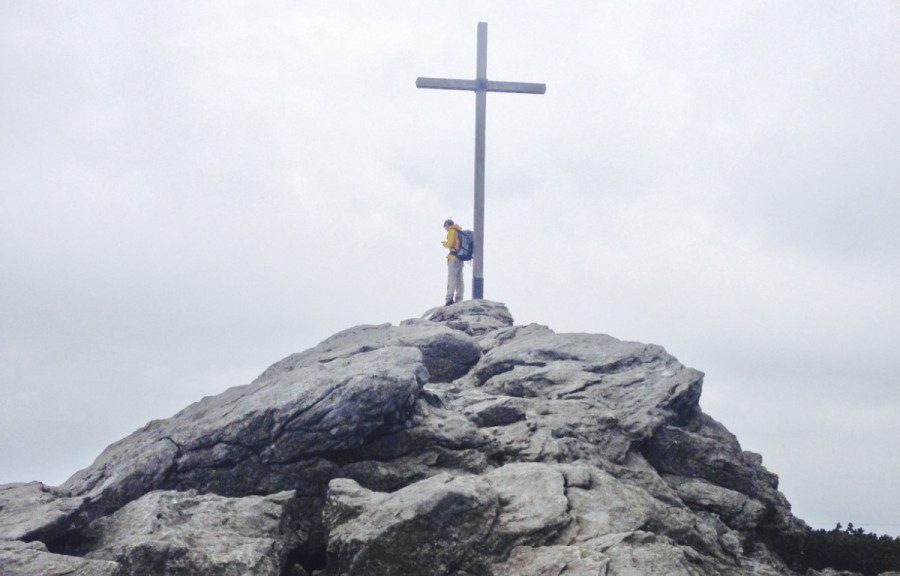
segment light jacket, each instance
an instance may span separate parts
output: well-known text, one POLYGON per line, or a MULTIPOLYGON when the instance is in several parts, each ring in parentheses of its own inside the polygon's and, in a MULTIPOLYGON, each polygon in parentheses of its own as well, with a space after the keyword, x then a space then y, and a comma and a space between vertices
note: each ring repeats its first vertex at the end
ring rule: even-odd
POLYGON ((456 253, 460 247, 460 241, 458 233, 463 229, 459 225, 453 224, 447 231, 447 237, 446 241, 442 242, 442 245, 450 250, 450 252, 447 257, 448 260, 457 260, 456 253))

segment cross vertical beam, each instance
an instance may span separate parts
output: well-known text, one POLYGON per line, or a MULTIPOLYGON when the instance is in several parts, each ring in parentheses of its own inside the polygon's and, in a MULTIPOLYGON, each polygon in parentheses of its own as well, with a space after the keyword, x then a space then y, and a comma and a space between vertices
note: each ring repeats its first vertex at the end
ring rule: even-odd
POLYGON ((484 290, 484 238, 485 156, 486 96, 488 92, 543 94, 547 91, 545 84, 489 81, 486 74, 487 56, 487 23, 479 22, 477 30, 477 55, 476 80, 468 80, 418 77, 416 81, 417 88, 473 91, 476 97, 476 127, 474 189, 474 229, 475 251, 473 257, 473 274, 472 293, 474 299, 482 299, 484 290))
POLYGON ((474 181, 474 229, 475 251, 473 257, 473 276, 472 295, 473 299, 482 299, 484 290, 484 198, 485 176, 485 154, 486 102, 487 80, 486 74, 487 56, 487 23, 479 22, 477 29, 477 37, 476 104, 476 131, 474 181))

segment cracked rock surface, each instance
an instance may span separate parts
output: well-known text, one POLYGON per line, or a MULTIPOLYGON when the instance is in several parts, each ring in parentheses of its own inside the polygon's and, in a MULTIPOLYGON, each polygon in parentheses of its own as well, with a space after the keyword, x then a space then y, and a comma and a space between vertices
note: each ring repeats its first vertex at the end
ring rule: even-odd
POLYGON ((42 542, 25 542, 17 540, 0 540, 0 574, 7 576, 116 576, 123 574, 121 566, 114 562, 92 560, 69 555, 52 554, 42 542))
POLYGON ((243 574, 306 576, 455 576, 794 575, 765 544, 788 532, 807 529, 778 490, 778 477, 763 467, 761 456, 742 450, 736 438, 698 407, 704 374, 684 366, 658 345, 622 341, 604 334, 559 334, 543 325, 516 326, 504 304, 480 300, 443 307, 397 325, 357 326, 273 364, 252 382, 197 401, 169 419, 154 421, 107 448, 94 463, 55 488, 38 483, 0 485, 0 574, 118 575, 243 574))
POLYGON ((81 535, 83 539, 73 551, 90 559, 115 561, 131 574, 181 573, 202 576, 237 576, 249 574, 264 576, 278 576, 290 552, 300 546, 306 538, 304 532, 293 527, 299 525, 292 509, 295 493, 288 491, 266 496, 249 496, 241 498, 229 498, 211 494, 201 495, 192 490, 187 492, 153 491, 126 505, 111 515, 95 520, 81 535))

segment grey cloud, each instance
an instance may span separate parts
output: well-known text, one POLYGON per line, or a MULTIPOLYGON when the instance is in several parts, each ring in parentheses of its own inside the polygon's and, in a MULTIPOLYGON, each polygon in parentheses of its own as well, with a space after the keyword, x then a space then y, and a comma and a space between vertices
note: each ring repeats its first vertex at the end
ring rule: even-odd
POLYGON ((467 77, 474 73, 475 22, 490 22, 489 77, 548 83, 545 96, 491 94, 488 105, 487 296, 507 302, 518 322, 539 321, 559 330, 600 332, 662 344, 687 364, 708 372, 704 406, 778 471, 798 514, 815 521, 881 521, 891 487, 874 481, 897 448, 888 415, 900 404, 893 378, 900 366, 898 325, 898 150, 896 5, 890 2, 702 5, 583 3, 275 3, 252 7, 238 3, 74 4, 17 2, 0 7, 0 270, 0 386, 3 429, 30 431, 0 435, 1 480, 60 481, 110 442, 152 418, 167 416, 200 396, 248 381, 269 363, 355 323, 403 320, 440 302, 443 279, 440 224, 448 215, 471 226, 473 96, 415 90, 416 75, 467 77))

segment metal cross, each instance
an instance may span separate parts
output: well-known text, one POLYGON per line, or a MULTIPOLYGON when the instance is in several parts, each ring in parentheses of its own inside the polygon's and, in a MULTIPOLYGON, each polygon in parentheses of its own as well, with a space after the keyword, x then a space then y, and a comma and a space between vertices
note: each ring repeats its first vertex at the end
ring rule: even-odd
POLYGON ((485 136, 486 92, 507 92, 541 94, 546 93, 546 85, 533 83, 489 81, 486 76, 487 44, 487 23, 479 22, 477 29, 477 72, 475 80, 448 79, 419 77, 416 81, 417 88, 475 91, 476 97, 476 129, 474 191, 474 230, 475 250, 473 260, 473 299, 483 299, 484 278, 483 274, 484 220, 485 136))

